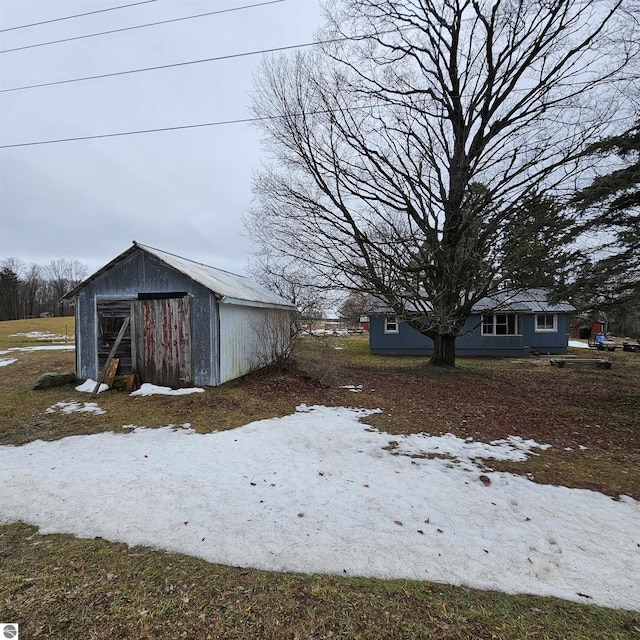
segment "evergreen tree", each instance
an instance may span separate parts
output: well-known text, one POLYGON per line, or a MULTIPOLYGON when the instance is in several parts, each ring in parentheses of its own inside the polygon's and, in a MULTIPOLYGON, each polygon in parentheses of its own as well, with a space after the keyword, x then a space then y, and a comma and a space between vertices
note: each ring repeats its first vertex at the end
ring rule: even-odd
POLYGON ((0 268, 0 321, 5 320, 14 320, 20 318, 20 297, 19 293, 20 285, 18 275, 7 266, 0 268))
POLYGON ((516 215, 507 222, 504 233, 501 270, 510 288, 522 289, 533 288, 553 288, 563 282, 567 263, 570 253, 566 240, 571 227, 571 220, 566 210, 558 200, 548 195, 533 192, 524 197, 516 209, 516 215))
POLYGON ((601 315, 622 324, 622 319, 640 313, 640 119, 634 125, 621 134, 606 138, 590 147, 591 154, 617 155, 625 164, 608 173, 598 176, 586 187, 575 194, 573 203, 580 217, 579 229, 595 238, 594 248, 584 254, 575 265, 575 276, 572 282, 560 295, 571 295, 578 306, 593 316, 601 315))

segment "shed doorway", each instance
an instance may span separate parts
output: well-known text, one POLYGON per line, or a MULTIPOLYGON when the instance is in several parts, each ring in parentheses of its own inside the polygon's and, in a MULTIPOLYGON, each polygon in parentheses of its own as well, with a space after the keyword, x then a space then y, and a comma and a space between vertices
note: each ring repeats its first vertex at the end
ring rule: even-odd
MULTIPOLYGON (((109 354, 125 319, 131 315, 131 307, 132 301, 128 299, 105 299, 96 301, 98 324, 97 348, 98 364, 98 372, 103 371, 109 354)), ((134 371, 131 332, 130 323, 113 357, 120 359, 116 373, 127 375, 134 371)))
POLYGON ((191 333, 192 327, 192 298, 184 293, 160 293, 158 294, 140 294, 133 304, 133 308, 135 364, 140 381, 177 388, 193 386, 192 347, 191 333))

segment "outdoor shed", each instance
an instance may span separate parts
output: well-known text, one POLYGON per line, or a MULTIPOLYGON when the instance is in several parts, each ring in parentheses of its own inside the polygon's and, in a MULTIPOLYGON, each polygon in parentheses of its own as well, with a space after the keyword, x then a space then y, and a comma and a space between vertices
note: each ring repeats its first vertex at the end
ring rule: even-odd
MULTIPOLYGON (((484 298, 475 305, 456 341, 456 355, 461 356, 527 356, 533 353, 558 354, 566 353, 569 335, 569 317, 576 309, 566 302, 549 303, 547 290, 541 289, 530 289, 519 293, 506 293, 490 298, 484 298)), ((370 350, 372 354, 407 355, 431 355, 433 351, 433 342, 398 318, 379 300, 372 298, 370 302, 370 350)))
POLYGON ((125 318, 129 318, 129 325, 116 353, 119 359, 118 374, 138 373, 140 381, 173 387, 198 386, 215 386, 243 375, 270 362, 288 346, 290 314, 294 309, 287 301, 246 277, 230 273, 134 242, 132 246, 65 295, 63 299, 75 300, 75 336, 77 377, 97 380, 125 318))

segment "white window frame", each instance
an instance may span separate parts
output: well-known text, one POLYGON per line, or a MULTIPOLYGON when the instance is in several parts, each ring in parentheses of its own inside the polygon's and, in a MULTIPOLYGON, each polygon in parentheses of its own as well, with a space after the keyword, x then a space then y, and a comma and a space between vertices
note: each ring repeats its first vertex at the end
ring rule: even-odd
POLYGON ((384 322, 384 334, 399 334, 399 322, 397 318, 385 317, 384 322), (391 329, 390 330, 389 326, 394 324, 395 328, 391 329))
MULTIPOLYGON (((481 321, 481 336, 504 337, 522 336, 522 318, 520 314, 512 313, 493 313, 491 314, 482 314, 481 321), (498 333, 496 330, 497 326, 503 326, 503 322, 499 324, 497 320, 498 316, 513 316, 515 319, 515 333, 498 333), (491 318, 491 333, 484 330, 489 324, 486 319, 491 318)), ((509 322, 507 319, 506 324, 508 329, 509 322)))
POLYGON ((535 314, 535 318, 534 331, 537 333, 557 333, 558 329, 558 321, 557 314, 551 313, 541 313, 535 314), (548 317, 552 317, 552 328, 546 328, 546 321, 548 317), (541 328, 538 323, 541 318, 545 318, 545 326, 541 328))

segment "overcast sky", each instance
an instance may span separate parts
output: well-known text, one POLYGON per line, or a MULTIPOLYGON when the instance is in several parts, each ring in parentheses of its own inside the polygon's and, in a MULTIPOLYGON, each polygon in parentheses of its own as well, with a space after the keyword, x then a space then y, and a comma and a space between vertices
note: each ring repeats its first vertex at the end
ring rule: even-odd
MULTIPOLYGON (((128 136, 0 149, 0 259, 11 257, 43 265, 57 258, 79 259, 93 272, 130 246, 133 240, 237 273, 246 273, 251 247, 241 221, 251 202, 251 175, 261 162, 260 131, 249 123, 128 136)), ((34 89, 0 93, 0 145, 249 118, 250 90, 262 56, 258 55, 34 89)), ((318 0, 284 0, 277 3, 173 23, 0 54, 0 85, 3 89, 309 42, 322 21, 318 0)), ((1 50, 201 13, 250 5, 269 0, 157 0, 137 6, 0 33, 1 50)), ((138 0, 0 0, 0 29, 132 3, 138 0)))

